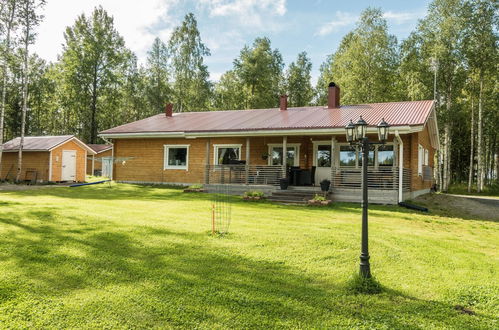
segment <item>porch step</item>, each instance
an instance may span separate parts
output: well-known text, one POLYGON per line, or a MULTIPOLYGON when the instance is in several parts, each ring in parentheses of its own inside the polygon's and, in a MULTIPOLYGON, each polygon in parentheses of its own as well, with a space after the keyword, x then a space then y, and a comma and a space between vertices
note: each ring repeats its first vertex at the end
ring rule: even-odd
POLYGON ((308 200, 312 199, 316 194, 321 194, 320 189, 299 189, 301 190, 295 189, 289 190, 277 190, 273 192, 268 198, 268 200, 279 203, 284 204, 306 204, 308 200))

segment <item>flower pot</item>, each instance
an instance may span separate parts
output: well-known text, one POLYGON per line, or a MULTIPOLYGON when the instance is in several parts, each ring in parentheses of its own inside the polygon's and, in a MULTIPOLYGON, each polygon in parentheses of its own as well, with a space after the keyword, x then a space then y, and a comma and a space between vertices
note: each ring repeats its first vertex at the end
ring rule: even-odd
POLYGON ((321 191, 325 192, 329 191, 330 186, 331 182, 329 180, 325 180, 320 182, 321 191))
POLYGON ((289 180, 286 178, 281 178, 279 181, 281 191, 282 190, 286 190, 288 188, 289 184, 289 180))

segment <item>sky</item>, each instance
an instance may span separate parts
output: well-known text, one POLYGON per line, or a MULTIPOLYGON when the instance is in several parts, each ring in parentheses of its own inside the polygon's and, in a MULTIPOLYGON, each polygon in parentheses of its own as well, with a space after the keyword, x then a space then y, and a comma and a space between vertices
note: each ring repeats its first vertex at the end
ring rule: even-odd
POLYGON ((73 24, 78 15, 84 13, 88 16, 95 7, 101 5, 108 13, 114 17, 115 27, 124 38, 126 45, 139 57, 139 63, 145 63, 147 52, 156 36, 166 42, 175 26, 179 25, 187 12, 193 12, 196 17, 202 40, 211 51, 211 55, 205 59, 212 81, 218 80, 223 73, 232 68, 234 59, 238 56, 244 45, 251 45, 255 38, 266 36, 271 40, 272 47, 280 50, 286 65, 294 61, 300 52, 306 51, 313 64, 312 75, 314 83, 319 75, 319 65, 325 61, 327 56, 335 51, 344 35, 354 28, 360 14, 366 7, 377 7, 382 9, 387 20, 390 33, 403 41, 416 26, 417 21, 425 16, 429 0, 248 0, 62 0, 48 0, 43 10, 44 20, 37 29, 38 35, 33 50, 40 56, 49 61, 55 61, 61 53, 64 40, 63 33, 65 29, 73 24))

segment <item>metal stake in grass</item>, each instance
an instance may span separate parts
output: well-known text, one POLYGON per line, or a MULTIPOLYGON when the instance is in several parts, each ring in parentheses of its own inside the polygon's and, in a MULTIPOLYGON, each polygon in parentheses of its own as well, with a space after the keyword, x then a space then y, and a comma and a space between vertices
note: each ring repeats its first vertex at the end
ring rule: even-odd
POLYGON ((218 185, 216 189, 216 193, 214 195, 214 202, 212 206, 212 234, 217 233, 221 235, 227 234, 230 225, 231 219, 231 206, 229 193, 230 189, 229 185, 218 185))

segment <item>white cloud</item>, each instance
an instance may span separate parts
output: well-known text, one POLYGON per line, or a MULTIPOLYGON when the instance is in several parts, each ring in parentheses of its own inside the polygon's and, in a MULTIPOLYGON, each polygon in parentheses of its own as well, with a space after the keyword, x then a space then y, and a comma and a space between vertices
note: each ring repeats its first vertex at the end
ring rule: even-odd
POLYGON ((421 17, 424 17, 425 12, 398 12, 388 11, 383 14, 383 17, 387 20, 392 22, 395 24, 404 24, 408 22, 416 20, 421 17))
POLYGON ((199 5, 207 7, 210 18, 211 17, 223 17, 231 19, 246 27, 251 27, 259 30, 270 29, 275 30, 279 28, 278 24, 271 17, 286 15, 286 0, 201 0, 199 5))
POLYGON ((337 31, 342 27, 352 25, 358 20, 358 16, 351 13, 338 11, 335 14, 335 18, 331 21, 321 26, 316 33, 316 35, 324 36, 337 31))
POLYGON ((72 26, 77 17, 84 12, 88 17, 95 7, 101 5, 114 19, 115 27, 124 38, 127 46, 138 55, 139 59, 143 58, 157 34, 165 40, 171 32, 173 20, 169 15, 169 10, 175 5, 178 0, 153 0, 141 1, 103 0, 86 0, 82 1, 68 0, 49 0, 46 5, 43 13, 45 18, 37 30, 38 34, 34 49, 41 57, 54 62, 62 50, 62 45, 64 41, 63 34, 67 26, 72 26), (151 26, 160 26, 152 31, 151 26))

